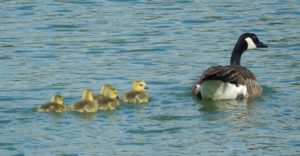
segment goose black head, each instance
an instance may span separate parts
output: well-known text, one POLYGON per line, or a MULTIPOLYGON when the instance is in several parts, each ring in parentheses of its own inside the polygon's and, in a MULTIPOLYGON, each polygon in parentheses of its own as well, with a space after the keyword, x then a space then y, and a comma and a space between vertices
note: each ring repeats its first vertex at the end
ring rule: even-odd
POLYGON ((255 34, 251 33, 245 33, 241 35, 239 39, 240 42, 240 40, 246 42, 247 48, 245 49, 250 49, 263 48, 267 48, 268 46, 259 40, 257 36, 255 34))
POLYGON ((255 34, 251 33, 243 33, 239 38, 233 50, 231 58, 230 64, 235 65, 240 65, 240 62, 241 56, 243 53, 245 51, 249 49, 263 48, 267 48, 268 46, 259 40, 257 36, 255 34))

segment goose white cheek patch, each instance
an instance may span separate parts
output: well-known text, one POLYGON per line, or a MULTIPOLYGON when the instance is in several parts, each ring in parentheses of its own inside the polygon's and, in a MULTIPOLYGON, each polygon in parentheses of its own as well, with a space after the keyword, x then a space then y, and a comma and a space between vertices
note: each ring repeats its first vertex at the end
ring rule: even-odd
POLYGON ((197 95, 200 91, 200 85, 198 83, 196 86, 195 92, 194 90, 195 95, 197 95))
POLYGON ((255 43, 253 41, 250 37, 248 37, 244 40, 246 41, 248 46, 247 49, 255 49, 256 47, 255 43))

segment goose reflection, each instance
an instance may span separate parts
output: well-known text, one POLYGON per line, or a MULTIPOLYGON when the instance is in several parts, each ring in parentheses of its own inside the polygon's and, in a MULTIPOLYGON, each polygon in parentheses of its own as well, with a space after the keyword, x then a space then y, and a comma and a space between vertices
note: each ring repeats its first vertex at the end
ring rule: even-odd
POLYGON ((233 100, 204 100, 204 99, 199 101, 201 106, 199 110, 204 112, 211 113, 216 112, 220 112, 233 109, 237 109, 242 108, 247 109, 251 109, 256 106, 255 105, 251 99, 233 100))

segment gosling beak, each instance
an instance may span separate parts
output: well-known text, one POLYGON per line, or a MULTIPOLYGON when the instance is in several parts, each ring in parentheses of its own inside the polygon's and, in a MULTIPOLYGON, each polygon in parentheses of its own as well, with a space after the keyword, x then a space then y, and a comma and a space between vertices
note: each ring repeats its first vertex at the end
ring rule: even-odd
POLYGON ((268 48, 268 46, 267 45, 260 41, 259 41, 257 45, 255 46, 258 48, 268 48))
POLYGON ((120 97, 118 96, 115 98, 118 100, 120 100, 120 97))
POLYGON ((144 89, 149 89, 148 85, 147 87, 146 85, 144 89))

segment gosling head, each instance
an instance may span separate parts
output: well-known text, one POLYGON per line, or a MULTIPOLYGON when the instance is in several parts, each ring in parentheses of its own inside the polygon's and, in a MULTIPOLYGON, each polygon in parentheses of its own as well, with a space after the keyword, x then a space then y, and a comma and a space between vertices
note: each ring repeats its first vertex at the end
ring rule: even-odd
POLYGON ((93 101, 93 92, 91 90, 87 89, 83 91, 82 96, 82 100, 93 101))
POLYGON ((64 105, 64 100, 62 96, 60 95, 56 95, 52 97, 51 101, 52 103, 56 103, 60 105, 64 105))
POLYGON ((108 90, 112 88, 115 88, 110 84, 106 84, 102 85, 100 92, 100 95, 104 95, 107 91, 108 90))
POLYGON ((118 92, 115 88, 111 87, 113 88, 107 88, 105 93, 104 96, 105 96, 112 99, 118 99, 118 92))
POLYGON ((146 85, 145 81, 141 80, 136 80, 132 82, 132 87, 133 91, 146 91, 144 90, 149 88, 146 86, 146 85))

